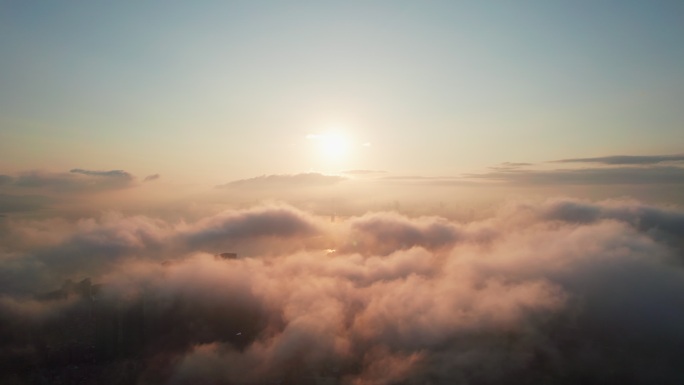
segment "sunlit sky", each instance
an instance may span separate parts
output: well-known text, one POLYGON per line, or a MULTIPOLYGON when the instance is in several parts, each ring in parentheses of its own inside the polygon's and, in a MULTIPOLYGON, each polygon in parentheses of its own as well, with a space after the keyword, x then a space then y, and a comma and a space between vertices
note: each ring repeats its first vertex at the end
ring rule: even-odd
POLYGON ((380 170, 407 175, 449 175, 480 170, 503 162, 541 162, 567 158, 681 153, 684 143, 684 1, 361 1, 329 2, 289 1, 187 1, 47 2, 7 1, 0 4, 0 158, 4 173, 26 170, 123 169, 142 176, 159 172, 167 180, 218 183, 261 175, 312 172, 332 173, 356 169, 380 170))

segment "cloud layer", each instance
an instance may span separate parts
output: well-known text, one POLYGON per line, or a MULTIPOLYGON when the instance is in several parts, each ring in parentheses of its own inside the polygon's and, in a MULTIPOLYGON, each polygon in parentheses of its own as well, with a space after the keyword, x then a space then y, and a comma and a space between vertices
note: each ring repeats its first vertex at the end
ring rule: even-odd
POLYGON ((430 384, 453 383, 484 384, 550 383, 565 384, 659 384, 684 382, 680 363, 684 350, 684 294, 684 211, 629 201, 593 202, 553 198, 541 203, 512 202, 482 221, 456 222, 437 217, 407 217, 391 212, 370 213, 333 223, 285 205, 224 212, 190 223, 116 214, 73 222, 65 219, 6 221, 0 231, 3 246, 0 250, 0 358, 5 362, 0 379, 22 383, 59 382, 136 383, 315 384, 430 384), (238 258, 218 258, 216 253, 237 252, 238 258))

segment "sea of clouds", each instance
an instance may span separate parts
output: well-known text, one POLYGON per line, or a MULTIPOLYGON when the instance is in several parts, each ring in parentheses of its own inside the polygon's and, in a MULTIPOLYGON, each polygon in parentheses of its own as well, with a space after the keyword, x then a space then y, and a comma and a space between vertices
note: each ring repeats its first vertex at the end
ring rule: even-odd
POLYGON ((267 205, 241 210, 230 210, 189 222, 113 213, 78 220, 5 218, 0 227, 0 369, 2 383, 195 384, 533 384, 684 384, 684 211, 674 207, 644 205, 636 201, 587 201, 557 198, 535 203, 515 202, 502 205, 492 216, 464 223, 439 217, 409 217, 396 212, 374 212, 335 221, 285 205, 267 205), (223 252, 237 252, 238 258, 216 257, 223 252))

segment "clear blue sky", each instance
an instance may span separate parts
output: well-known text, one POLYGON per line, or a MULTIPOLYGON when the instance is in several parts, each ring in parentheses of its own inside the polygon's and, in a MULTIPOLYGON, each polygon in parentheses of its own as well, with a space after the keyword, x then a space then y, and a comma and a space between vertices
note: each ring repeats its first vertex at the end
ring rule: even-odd
POLYGON ((125 169, 140 175, 159 172, 166 176, 216 182, 265 174, 371 169, 426 175, 444 175, 475 170, 501 162, 532 162, 574 157, 681 153, 684 146, 684 2, 678 1, 455 1, 317 2, 295 1, 261 2, 190 1, 45 2, 5 1, 0 3, 0 160, 6 172, 30 169, 125 169), (345 137, 345 153, 332 160, 322 155, 328 149, 310 137, 333 130, 345 137))

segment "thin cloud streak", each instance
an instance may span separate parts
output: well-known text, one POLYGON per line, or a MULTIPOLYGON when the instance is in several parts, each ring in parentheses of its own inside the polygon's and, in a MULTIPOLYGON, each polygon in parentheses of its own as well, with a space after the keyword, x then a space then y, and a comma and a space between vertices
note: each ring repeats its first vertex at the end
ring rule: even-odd
POLYGON ((480 174, 468 174, 467 177, 477 180, 487 180, 507 182, 530 185, 614 185, 618 184, 629 185, 661 185, 684 184, 684 168, 671 166, 649 166, 647 167, 588 168, 579 169, 535 170, 501 170, 480 174))
POLYGON ((597 163, 609 165, 645 165, 656 164, 666 162, 679 162, 684 161, 684 155, 660 155, 646 156, 624 155, 619 155, 615 156, 611 156, 588 158, 577 158, 565 159, 553 161, 553 163, 597 163))
POLYGON ((387 172, 388 171, 377 170, 357 169, 353 170, 349 170, 341 172, 344 174, 353 175, 369 175, 386 174, 387 172))

